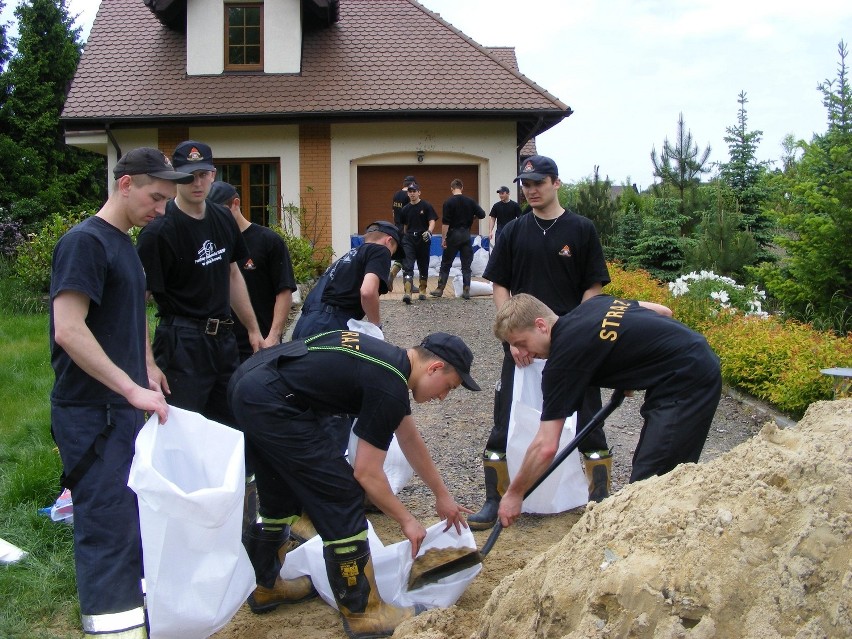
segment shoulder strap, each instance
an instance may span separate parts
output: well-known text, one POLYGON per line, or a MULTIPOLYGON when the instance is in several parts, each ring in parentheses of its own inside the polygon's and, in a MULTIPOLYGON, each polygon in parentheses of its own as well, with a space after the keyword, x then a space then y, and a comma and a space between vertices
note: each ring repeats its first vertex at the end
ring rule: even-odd
POLYGON ((343 353, 349 356, 358 358, 391 371, 399 377, 407 385, 409 380, 399 369, 385 361, 371 355, 345 347, 339 346, 327 346, 319 345, 311 346, 310 344, 317 339, 324 336, 337 331, 328 331, 310 337, 304 340, 306 346, 309 351, 335 351, 343 353))

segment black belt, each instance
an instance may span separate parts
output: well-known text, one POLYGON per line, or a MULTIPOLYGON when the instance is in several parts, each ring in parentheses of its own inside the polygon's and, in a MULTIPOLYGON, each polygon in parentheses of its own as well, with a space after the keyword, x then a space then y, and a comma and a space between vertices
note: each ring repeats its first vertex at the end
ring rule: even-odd
POLYGON ((205 334, 213 336, 222 335, 227 335, 232 329, 234 325, 234 321, 230 318, 224 319, 213 318, 201 319, 179 316, 168 315, 160 317, 160 324, 166 326, 173 326, 197 329, 205 334))

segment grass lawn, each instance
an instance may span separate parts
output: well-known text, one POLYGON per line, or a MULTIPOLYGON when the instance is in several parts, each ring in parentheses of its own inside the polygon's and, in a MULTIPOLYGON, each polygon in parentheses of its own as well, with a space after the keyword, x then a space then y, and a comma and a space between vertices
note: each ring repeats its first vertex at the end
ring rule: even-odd
POLYGON ((7 639, 56 639, 79 636, 79 615, 75 582, 71 526, 57 523, 38 513, 38 509, 52 504, 59 492, 60 461, 50 434, 50 413, 49 396, 53 381, 48 344, 48 318, 46 314, 18 314, 9 312, 0 312, 0 470, 0 537, 28 552, 30 556, 15 565, 0 565, 0 637, 7 639))

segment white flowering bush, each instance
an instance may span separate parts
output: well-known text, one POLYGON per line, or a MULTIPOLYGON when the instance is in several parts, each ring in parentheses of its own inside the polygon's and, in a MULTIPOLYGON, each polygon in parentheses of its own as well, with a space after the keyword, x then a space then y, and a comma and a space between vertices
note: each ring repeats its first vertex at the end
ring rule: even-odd
POLYGON ((738 311, 750 316, 768 317, 768 313, 762 310, 762 305, 766 297, 766 293, 755 286, 751 288, 738 284, 731 278, 719 275, 711 271, 703 270, 682 275, 668 285, 672 297, 686 296, 698 300, 712 300, 718 306, 719 310, 734 313, 738 311))

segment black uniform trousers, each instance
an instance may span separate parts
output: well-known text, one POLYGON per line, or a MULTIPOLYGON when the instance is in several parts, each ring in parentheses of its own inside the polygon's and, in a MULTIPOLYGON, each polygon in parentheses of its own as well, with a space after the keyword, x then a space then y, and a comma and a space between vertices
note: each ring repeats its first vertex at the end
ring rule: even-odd
POLYGON ((245 433, 246 446, 253 454, 262 517, 283 518, 307 512, 322 539, 328 541, 352 537, 366 530, 367 524, 364 507, 364 491, 354 477, 353 470, 335 441, 313 412, 299 405, 299 399, 291 394, 278 374, 263 365, 247 372, 234 384, 231 393, 231 404, 240 429, 245 433))
POLYGON ((73 406, 53 404, 51 408, 52 430, 66 473, 70 473, 97 438, 96 459, 72 489, 74 516, 73 530, 76 577, 81 613, 83 617, 131 611, 137 608, 142 618, 143 597, 140 580, 143 574, 141 541, 136 494, 126 485, 135 448, 135 439, 144 422, 143 412, 127 404, 107 406, 73 406), (115 429, 105 438, 97 439, 107 425, 108 413, 115 429))
MULTIPOLYGON (((503 342, 504 356, 501 370, 499 386, 495 392, 494 401, 494 425, 487 441, 486 450, 501 453, 506 453, 511 408, 513 401, 514 377, 516 367, 508 343, 503 342)), ((600 391, 598 387, 590 387, 586 389, 582 406, 577 416, 577 430, 583 427, 600 409, 602 405, 600 391)), ((602 425, 591 432, 579 445, 579 451, 584 452, 608 450, 608 445, 602 423, 602 425)))
POLYGON ((460 255, 461 267, 463 282, 463 286, 469 287, 471 280, 471 268, 473 257, 473 249, 470 238, 470 229, 463 227, 457 227, 449 229, 446 239, 446 247, 443 251, 440 268, 439 280, 446 283, 452 263, 457 253, 460 255))
POLYGON ((420 278, 427 278, 428 274, 430 255, 431 242, 425 242, 422 238, 422 231, 412 233, 410 232, 405 234, 402 239, 402 243, 405 255, 402 268, 404 277, 413 278, 413 269, 416 262, 420 278))

